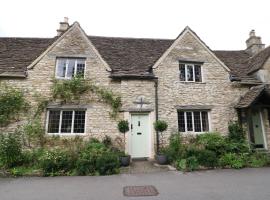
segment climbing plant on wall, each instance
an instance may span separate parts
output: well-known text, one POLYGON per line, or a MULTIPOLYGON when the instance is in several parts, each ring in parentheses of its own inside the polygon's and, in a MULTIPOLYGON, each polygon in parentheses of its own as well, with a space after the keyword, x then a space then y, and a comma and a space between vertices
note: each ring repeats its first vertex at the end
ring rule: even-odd
POLYGON ((22 110, 26 109, 26 108, 28 104, 22 92, 22 91, 19 90, 12 87, 8 86, 4 84, 0 84, 0 127, 3 127, 7 125, 14 119, 15 119, 22 110))

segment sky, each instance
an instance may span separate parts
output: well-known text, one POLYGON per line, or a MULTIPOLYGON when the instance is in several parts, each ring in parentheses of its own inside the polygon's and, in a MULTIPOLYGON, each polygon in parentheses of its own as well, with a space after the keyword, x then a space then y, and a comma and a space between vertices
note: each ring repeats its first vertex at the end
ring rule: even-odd
POLYGON ((175 39, 184 28, 188 25, 212 50, 237 50, 246 48, 245 42, 248 37, 250 30, 255 29, 257 35, 262 37, 262 41, 268 46, 270 43, 270 13, 269 8, 270 4, 270 0, 172 0, 71 0, 2 0, 0 7, 0 37, 54 37, 60 21, 63 21, 63 17, 68 17, 70 24, 77 20, 88 35, 123 37, 148 38, 160 38, 175 39))

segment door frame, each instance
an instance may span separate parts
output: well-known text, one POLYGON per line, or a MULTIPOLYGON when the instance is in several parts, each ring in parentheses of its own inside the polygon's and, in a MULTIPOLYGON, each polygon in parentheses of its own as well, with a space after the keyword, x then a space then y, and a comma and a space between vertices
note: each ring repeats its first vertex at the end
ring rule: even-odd
MULTIPOLYGON (((256 108, 251 108, 251 110, 256 110, 258 112, 260 121, 261 123, 262 135, 263 139, 263 143, 264 147, 262 148, 255 148, 259 150, 259 149, 263 149, 268 150, 267 140, 266 137, 266 133, 264 123, 264 119, 262 113, 263 112, 261 108, 255 107, 256 108)), ((251 116, 251 127, 252 131, 251 129, 253 135, 255 134, 254 131, 253 122, 254 124, 253 120, 252 111, 250 112, 251 116)), ((251 136, 249 134, 249 140, 251 136)))
POLYGON ((258 109, 261 123, 262 129, 263 138, 264 144, 264 148, 262 148, 268 150, 267 140, 266 137, 266 133, 264 123, 264 119, 262 114, 263 110, 262 109, 258 109))
POLYGON ((132 139, 131 134, 132 130, 131 129, 132 115, 144 115, 148 116, 148 145, 146 158, 152 158, 153 156, 153 145, 154 147, 153 140, 154 142, 153 133, 153 126, 151 122, 153 121, 153 113, 151 112, 126 112, 125 117, 125 119, 129 121, 130 130, 127 132, 126 137, 126 147, 125 149, 127 154, 132 155, 132 139))

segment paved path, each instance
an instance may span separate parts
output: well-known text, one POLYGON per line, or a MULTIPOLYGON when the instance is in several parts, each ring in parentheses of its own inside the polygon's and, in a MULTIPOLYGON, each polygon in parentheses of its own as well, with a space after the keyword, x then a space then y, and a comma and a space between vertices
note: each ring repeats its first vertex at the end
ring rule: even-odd
POLYGON ((128 200, 142 199, 151 200, 215 200, 270 200, 270 168, 263 168, 261 169, 225 170, 216 170, 183 174, 174 171, 144 174, 125 174, 112 176, 94 177, 74 177, 20 178, 15 179, 5 178, 0 179, 0 199, 3 200, 108 200, 119 200, 123 199, 128 200), (122 193, 123 187, 128 185, 154 185, 158 190, 160 194, 154 197, 124 197, 122 193))

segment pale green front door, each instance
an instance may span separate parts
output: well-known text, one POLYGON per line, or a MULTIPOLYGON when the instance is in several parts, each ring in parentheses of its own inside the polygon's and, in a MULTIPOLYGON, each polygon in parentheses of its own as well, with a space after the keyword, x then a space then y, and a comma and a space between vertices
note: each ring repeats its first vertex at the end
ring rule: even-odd
POLYGON ((252 121, 253 129, 254 139, 255 147, 258 148, 262 148, 266 147, 264 145, 264 139, 262 125, 261 121, 260 112, 259 110, 254 110, 252 113, 252 121))
POLYGON ((140 158, 149 157, 150 146, 149 139, 149 115, 143 114, 135 114, 131 115, 131 128, 130 147, 130 153, 132 158, 140 158))

